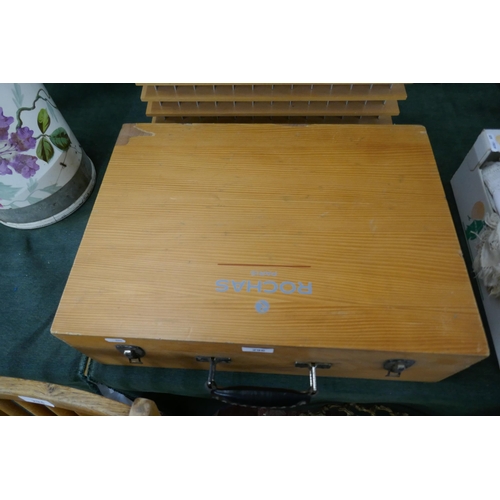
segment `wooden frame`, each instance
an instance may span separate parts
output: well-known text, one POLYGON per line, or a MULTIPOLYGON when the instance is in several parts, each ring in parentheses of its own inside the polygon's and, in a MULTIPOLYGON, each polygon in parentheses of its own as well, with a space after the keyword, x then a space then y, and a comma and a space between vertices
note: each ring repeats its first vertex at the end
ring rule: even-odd
POLYGON ((146 416, 160 416, 159 410, 154 402, 143 398, 136 399, 131 407, 125 404, 89 392, 49 383, 6 377, 0 377, 0 416, 146 416))
POLYGON ((152 118, 154 123, 171 122, 211 122, 229 118, 241 123, 254 121, 259 122, 259 118, 268 118, 279 123, 290 122, 320 123, 379 124, 392 124, 391 117, 399 114, 398 100, 405 100, 407 96, 404 84, 235 84, 156 84, 142 84, 141 100, 147 103, 146 115, 152 118))

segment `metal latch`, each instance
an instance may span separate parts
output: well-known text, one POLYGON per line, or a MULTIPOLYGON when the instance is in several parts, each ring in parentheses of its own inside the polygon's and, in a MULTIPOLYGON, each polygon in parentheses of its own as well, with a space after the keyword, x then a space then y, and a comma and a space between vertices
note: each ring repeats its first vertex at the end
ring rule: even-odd
POLYGON ((386 377, 400 377, 402 372, 409 368, 415 364, 415 360, 403 359, 393 359, 384 361, 383 367, 387 372, 386 377))
POLYGON ((143 358, 147 353, 141 347, 133 345, 128 345, 120 344, 115 346, 118 351, 126 357, 128 358, 130 363, 137 364, 142 364, 141 358, 143 358))

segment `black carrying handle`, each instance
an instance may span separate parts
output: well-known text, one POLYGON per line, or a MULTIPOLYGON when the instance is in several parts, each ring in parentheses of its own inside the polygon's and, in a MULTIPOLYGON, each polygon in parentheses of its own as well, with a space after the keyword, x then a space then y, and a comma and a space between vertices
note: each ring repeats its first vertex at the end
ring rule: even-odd
POLYGON ((232 360, 228 358, 204 357, 196 357, 197 361, 206 362, 210 362, 209 374, 207 384, 212 396, 216 399, 227 403, 244 406, 273 408, 292 407, 309 403, 312 397, 317 393, 316 376, 316 368, 330 368, 331 364, 319 363, 300 363, 296 362, 295 366, 299 368, 309 368, 309 380, 310 386, 307 391, 297 391, 292 389, 240 386, 221 388, 217 387, 215 380, 216 366, 220 362, 228 363, 232 360))
POLYGON ((211 394, 216 399, 231 404, 243 406, 260 407, 291 407, 306 404, 310 402, 312 394, 289 389, 242 386, 234 386, 236 387, 218 388, 211 390, 211 394))

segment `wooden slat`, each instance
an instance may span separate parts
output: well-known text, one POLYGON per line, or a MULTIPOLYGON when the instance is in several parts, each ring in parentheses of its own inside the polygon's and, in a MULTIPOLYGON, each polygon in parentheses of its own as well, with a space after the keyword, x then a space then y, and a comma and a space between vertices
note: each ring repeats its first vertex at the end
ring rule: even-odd
POLYGON ((392 119, 390 116, 370 117, 363 116, 361 117, 353 116, 347 117, 343 116, 309 117, 290 117, 286 116, 280 117, 254 117, 250 116, 246 117, 198 117, 194 116, 180 117, 162 117, 152 117, 152 123, 265 123, 288 124, 341 124, 388 125, 392 124, 392 119))
POLYGON ((0 399, 0 411, 1 411, 10 416, 32 416, 28 411, 17 404, 16 402, 8 400, 0 399))
MULTIPOLYGON (((250 85, 284 85, 288 86, 293 85, 303 85, 307 86, 316 85, 331 85, 331 83, 324 83, 303 82, 299 83, 283 82, 273 84, 269 82, 261 82, 255 83, 248 82, 230 83, 226 82, 212 83, 196 83, 190 82, 186 83, 176 83, 172 82, 168 83, 157 83, 149 82, 147 83, 136 83, 135 86, 142 86, 142 87, 147 85, 158 86, 166 85, 171 86, 194 86, 192 85, 201 86, 215 86, 250 85)), ((364 83, 356 82, 358 83, 351 82, 335 83, 334 85, 370 85, 369 83, 363 82, 364 83)), ((383 83, 379 82, 378 84, 383 85, 396 85, 389 83, 383 83)))
POLYGON ((21 400, 16 400, 16 404, 26 409, 30 413, 36 416, 56 416, 54 412, 44 405, 40 404, 26 402, 21 400))
POLYGON ((250 102, 287 101, 335 101, 396 100, 405 100, 407 95, 403 84, 337 84, 287 85, 279 84, 267 85, 173 85, 144 85, 141 94, 141 100, 145 102, 161 101, 165 102, 228 101, 250 102))
MULTIPOLYGON (((118 416, 124 416, 129 415, 131 409, 128 405, 91 393, 62 386, 35 381, 4 377, 0 377, 0 416, 26 416, 30 415, 39 416, 99 416, 103 415, 118 416)), ((154 402, 146 399, 138 399, 137 404, 139 409, 133 415, 160 415, 154 402)))
POLYGON ((51 409, 56 415, 61 416, 79 416, 73 411, 62 408, 55 407, 51 409))
POLYGON ((290 103, 284 102, 257 102, 253 103, 245 102, 222 102, 218 103, 206 102, 193 103, 189 102, 184 103, 170 103, 148 102, 146 114, 151 117, 156 116, 262 116, 376 116, 385 115, 394 116, 399 114, 399 108, 396 101, 382 101, 348 102, 294 102, 290 103))
MULTIPOLYGON (((56 406, 61 408, 78 412, 82 411, 88 414, 97 415, 125 416, 129 414, 130 407, 126 405, 89 392, 53 384, 7 377, 0 377, 0 398, 11 399, 18 399, 19 395, 26 396, 44 401, 48 401, 56 406)), ((1 402, 16 404, 12 402, 0 400, 1 402)), ((7 406, 11 408, 12 404, 7 406)))

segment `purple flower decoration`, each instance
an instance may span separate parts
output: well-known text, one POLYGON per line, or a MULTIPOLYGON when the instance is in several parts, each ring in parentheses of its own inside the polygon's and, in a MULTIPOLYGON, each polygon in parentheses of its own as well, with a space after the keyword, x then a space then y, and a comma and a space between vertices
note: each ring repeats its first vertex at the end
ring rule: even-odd
POLYGON ((8 117, 4 116, 2 107, 0 107, 0 140, 7 140, 8 136, 8 132, 9 126, 13 123, 14 119, 13 117, 8 117))
POLYGON ((28 151, 36 147, 36 140, 33 136, 33 131, 28 127, 18 127, 15 131, 10 133, 9 139, 9 129, 14 121, 14 117, 8 117, 3 114, 3 108, 0 107, 0 176, 9 175, 13 175, 13 170, 27 179, 33 177, 40 168, 37 162, 37 157, 25 154, 19 154, 22 152, 28 151))
POLYGON ((33 156, 21 154, 18 154, 11 160, 10 165, 16 172, 21 174, 25 178, 29 178, 35 175, 38 170, 39 170, 39 166, 36 162, 37 158, 33 156))
POLYGON ((27 127, 21 127, 11 134, 9 143, 14 147, 16 151, 28 151, 36 146, 36 141, 33 137, 33 131, 27 127))
POLYGON ((9 167, 9 163, 6 159, 0 158, 0 175, 12 175, 12 171, 9 167))

